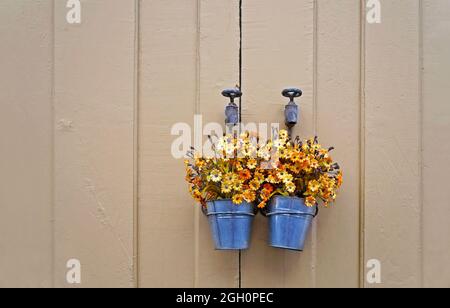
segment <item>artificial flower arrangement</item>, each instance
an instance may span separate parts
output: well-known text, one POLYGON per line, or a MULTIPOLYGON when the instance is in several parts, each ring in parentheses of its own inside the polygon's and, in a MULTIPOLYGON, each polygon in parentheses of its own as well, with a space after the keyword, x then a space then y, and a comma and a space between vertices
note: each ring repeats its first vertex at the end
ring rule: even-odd
POLYGON ((189 189, 192 196, 196 201, 200 202, 204 211, 208 217, 216 248, 220 250, 241 250, 249 247, 251 227, 255 213, 254 203, 257 199, 265 179, 265 173, 261 166, 264 159, 270 159, 270 153, 267 148, 257 146, 259 140, 258 136, 248 133, 243 133, 238 137, 234 135, 227 135, 221 138, 213 137, 209 136, 210 141, 214 155, 210 157, 201 156, 192 149, 188 154, 190 159, 186 160, 186 179, 189 184, 189 189))
POLYGON ((190 192, 195 200, 201 203, 210 220, 211 229, 218 249, 244 249, 248 247, 252 220, 255 206, 261 209, 269 218, 271 246, 297 250, 303 250, 304 241, 311 222, 317 211, 317 204, 320 199, 326 206, 335 201, 337 192, 342 183, 342 173, 338 164, 333 162, 329 152, 334 148, 325 149, 318 143, 318 137, 303 141, 298 137, 293 140, 289 136, 287 131, 281 130, 276 139, 260 144, 260 138, 255 134, 246 132, 240 135, 227 135, 214 141, 209 137, 214 155, 210 157, 199 156, 193 149, 188 155, 190 159, 186 161, 186 179, 189 184, 190 192), (232 224, 230 216, 243 224, 240 228, 232 224), (291 235, 285 232, 287 224, 291 224, 291 235), (229 242, 239 238, 243 240, 238 244, 229 242), (217 238, 230 233, 230 239, 217 238), (236 232, 241 231, 246 234, 240 237, 236 232))
POLYGON ((269 200, 275 195, 281 195, 287 197, 297 197, 305 199, 305 204, 309 207, 315 207, 320 199, 327 206, 336 200, 337 192, 338 188, 342 185, 342 173, 338 164, 333 162, 330 153, 334 148, 325 149, 319 143, 317 137, 303 141, 298 137, 293 140, 289 138, 287 131, 282 130, 279 134, 279 138, 274 141, 273 145, 276 150, 274 153, 274 162, 271 169, 266 170, 265 179, 266 187, 274 193, 268 194, 263 191, 261 197, 262 201, 258 207, 264 208, 269 200))
POLYGON ((337 190, 342 186, 342 172, 339 165, 333 162, 330 153, 334 148, 325 149, 319 143, 317 137, 303 141, 298 137, 292 140, 286 131, 281 131, 278 139, 272 144, 275 148, 273 168, 267 170, 264 186, 271 185, 271 194, 262 193, 260 206, 269 218, 269 242, 272 247, 299 251, 303 251, 307 235, 312 223, 313 218, 317 215, 318 210, 317 205, 320 200, 326 206, 336 200, 337 190))
POLYGON ((262 185, 265 181, 266 170, 262 167, 264 161, 270 160, 270 152, 269 143, 262 147, 257 146, 259 139, 257 135, 246 132, 237 137, 236 135, 227 135, 213 142, 213 137, 209 136, 213 148, 214 156, 210 157, 206 157, 200 156, 193 150, 188 153, 190 159, 185 161, 186 167, 186 180, 190 185, 190 192, 193 198, 205 207, 208 201, 222 199, 231 199, 235 205, 239 205, 244 201, 251 203, 255 202, 262 189, 262 185))

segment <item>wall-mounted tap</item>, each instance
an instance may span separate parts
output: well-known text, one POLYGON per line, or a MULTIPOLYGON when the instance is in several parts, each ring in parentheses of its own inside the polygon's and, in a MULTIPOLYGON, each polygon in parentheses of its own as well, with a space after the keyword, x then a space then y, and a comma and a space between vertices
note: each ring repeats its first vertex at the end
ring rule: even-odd
POLYGON ((227 89, 222 92, 222 95, 226 97, 230 98, 230 102, 228 106, 226 107, 225 112, 226 119, 225 120, 225 124, 229 126, 236 126, 239 122, 240 121, 239 116, 239 109, 238 105, 234 102, 236 98, 238 98, 242 97, 242 93, 240 89, 238 88, 233 88, 231 89, 227 89))
POLYGON ((285 97, 290 98, 290 102, 286 105, 285 110, 285 123, 288 128, 291 129, 298 123, 299 115, 299 110, 298 106, 295 102, 294 99, 302 96, 303 93, 302 90, 295 88, 290 88, 283 90, 282 95, 285 97))

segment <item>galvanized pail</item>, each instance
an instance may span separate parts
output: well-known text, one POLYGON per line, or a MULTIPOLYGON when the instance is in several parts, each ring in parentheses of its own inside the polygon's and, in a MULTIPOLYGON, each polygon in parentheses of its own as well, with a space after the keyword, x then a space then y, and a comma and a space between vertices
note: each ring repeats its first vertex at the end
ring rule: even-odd
POLYGON ((296 197, 292 197, 274 196, 269 205, 267 215, 269 218, 269 240, 270 246, 278 248, 300 251, 303 251, 306 239, 313 220, 317 213, 317 206, 311 207, 307 207, 304 200, 296 197))
POLYGON ((255 215, 254 210, 254 205, 245 202, 240 205, 236 205, 230 200, 218 200, 208 202, 207 205, 206 214, 208 218, 215 246, 217 250, 244 250, 249 248, 252 224, 255 215))

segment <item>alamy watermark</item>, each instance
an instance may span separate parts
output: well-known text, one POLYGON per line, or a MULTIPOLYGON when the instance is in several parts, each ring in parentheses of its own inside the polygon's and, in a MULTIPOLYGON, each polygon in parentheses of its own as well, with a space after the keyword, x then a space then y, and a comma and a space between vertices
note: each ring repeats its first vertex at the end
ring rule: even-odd
POLYGON ((68 0, 65 7, 69 9, 66 15, 66 19, 67 23, 72 24, 81 24, 81 4, 80 0, 68 0))
POLYGON ((367 0, 366 5, 366 17, 367 23, 372 24, 380 24, 381 22, 381 12, 382 14, 381 5, 381 1, 379 0, 367 0))
MULTIPOLYGON (((366 0, 366 17, 367 23, 372 24, 381 24, 381 19, 382 9, 381 0, 366 0)), ((66 19, 67 23, 72 24, 81 24, 81 4, 80 0, 67 0, 66 7, 69 9, 66 15, 66 19)))
POLYGON ((264 144, 270 139, 276 136, 280 128, 280 123, 246 123, 224 129, 220 123, 213 122, 203 123, 203 115, 195 115, 194 118, 194 127, 193 127, 187 123, 180 122, 173 125, 171 129, 171 135, 176 137, 171 146, 171 153, 173 158, 177 159, 186 158, 186 155, 193 147, 198 155, 208 157, 213 157, 215 153, 215 146, 214 141, 225 135, 238 135, 242 132, 247 132, 256 133, 258 136, 258 144, 264 144), (208 136, 216 136, 216 139, 208 138, 208 136))
POLYGON ((367 269, 366 276, 366 282, 369 284, 380 284, 382 283, 381 270, 382 272, 381 262, 377 259, 371 259, 367 261, 366 268, 367 269))
POLYGON ((81 262, 77 259, 71 259, 67 261, 66 266, 67 270, 66 275, 66 279, 67 283, 72 285, 75 284, 81 284, 81 262))

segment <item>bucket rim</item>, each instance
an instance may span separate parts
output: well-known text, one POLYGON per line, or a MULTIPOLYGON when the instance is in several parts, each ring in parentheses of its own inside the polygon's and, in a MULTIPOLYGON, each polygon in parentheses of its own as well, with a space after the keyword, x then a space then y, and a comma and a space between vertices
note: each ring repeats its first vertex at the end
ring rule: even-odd
POLYGON ((302 216, 309 216, 316 217, 320 208, 316 205, 310 207, 306 206, 305 201, 307 199, 294 196, 295 197, 288 196, 276 195, 272 197, 272 198, 267 208, 265 216, 269 217, 275 215, 289 215, 287 214, 302 216), (285 208, 287 207, 277 207, 276 210, 273 210, 274 204, 276 204, 277 200, 284 201, 290 201, 294 200, 301 203, 302 207, 295 209, 291 207, 285 208))
POLYGON ((213 216, 222 215, 227 216, 225 215, 234 216, 245 215, 254 217, 256 214, 255 210, 256 208, 255 204, 244 201, 238 205, 232 203, 232 199, 219 199, 215 200, 207 201, 207 206, 204 210, 204 214, 207 216, 213 216), (227 209, 221 208, 217 208, 215 204, 226 204, 225 207, 231 205, 233 210, 227 211, 227 209))
POLYGON ((278 195, 274 195, 271 200, 280 199, 296 199, 304 201, 306 201, 306 198, 302 198, 297 196, 288 196, 278 195))
MULTIPOLYGON (((226 198, 228 199, 219 199, 206 201, 206 203, 223 202, 232 202, 232 199, 230 198, 226 198)), ((250 203, 246 201, 244 201, 240 204, 236 206, 239 206, 243 204, 247 204, 254 205, 254 203, 250 203)))

